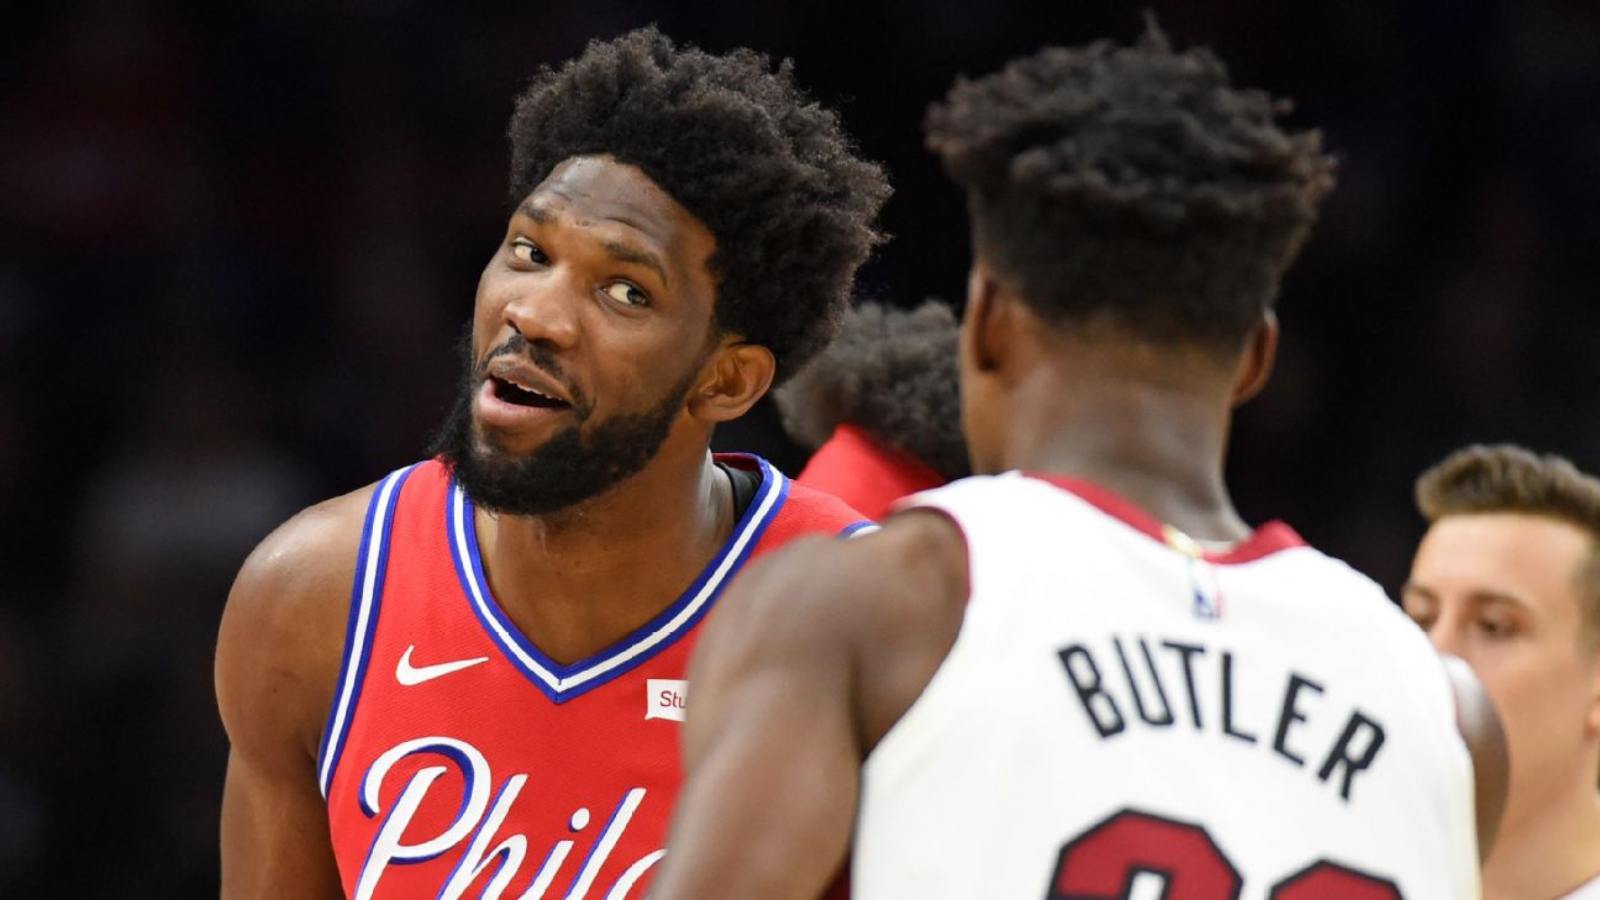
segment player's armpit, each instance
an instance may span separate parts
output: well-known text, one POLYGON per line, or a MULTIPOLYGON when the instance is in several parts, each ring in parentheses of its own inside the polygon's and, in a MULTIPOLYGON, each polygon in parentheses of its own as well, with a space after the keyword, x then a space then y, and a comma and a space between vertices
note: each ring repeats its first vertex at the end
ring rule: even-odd
POLYGON ((1455 694, 1458 727, 1472 756, 1474 775, 1479 861, 1487 859, 1494 842, 1505 806, 1509 777, 1508 747, 1498 714, 1484 689, 1466 662, 1454 656, 1441 654, 1455 694))
POLYGON ((965 596, 965 559, 958 533, 941 517, 915 514, 890 523, 880 533, 853 541, 801 541, 746 571, 721 600, 706 628, 690 672, 691 698, 684 734, 685 787, 679 798, 662 871, 651 893, 654 898, 815 898, 826 888, 845 858, 853 831, 863 756, 919 694, 953 642, 965 596))
POLYGON ((339 662, 350 583, 353 574, 364 491, 303 512, 263 541, 243 567, 231 591, 219 633, 215 672, 218 706, 231 743, 221 821, 222 895, 227 898, 342 897, 328 833, 327 816, 316 778, 316 753, 339 662))

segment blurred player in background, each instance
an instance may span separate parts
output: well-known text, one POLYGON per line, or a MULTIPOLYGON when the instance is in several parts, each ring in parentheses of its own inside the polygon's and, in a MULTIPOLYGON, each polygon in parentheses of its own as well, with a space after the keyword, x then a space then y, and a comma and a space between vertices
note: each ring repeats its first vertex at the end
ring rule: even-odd
POLYGON ((969 474, 966 446, 960 430, 957 362, 957 323, 949 305, 931 299, 912 311, 866 302, 847 311, 837 339, 774 395, 787 432, 797 443, 815 451, 796 482, 839 497, 872 519, 883 518, 895 500, 969 474))
POLYGON ((1600 898, 1600 646, 1600 480, 1580 472, 1567 460, 1510 446, 1472 446, 1457 452, 1418 478, 1416 500, 1430 527, 1420 546, 1402 595, 1405 609, 1429 634, 1437 648, 1470 662, 1502 715, 1510 748, 1510 788, 1501 833, 1483 871, 1485 900, 1547 900, 1551 898, 1600 898))
POLYGON ((743 414, 772 384, 827 344, 848 301, 855 271, 879 238, 872 221, 889 191, 881 169, 856 157, 837 117, 797 89, 787 62, 776 68, 750 50, 709 56, 647 29, 589 47, 576 61, 537 73, 510 123, 514 212, 479 281, 458 399, 436 443, 437 459, 402 468, 374 485, 306 510, 266 539, 239 572, 222 624, 217 661, 218 699, 232 745, 222 818, 223 890, 228 897, 642 896, 657 861, 679 776, 677 731, 688 699, 684 672, 700 619, 743 561, 801 533, 847 531, 860 517, 837 500, 792 485, 760 458, 710 456, 713 426, 743 414))
POLYGON ((964 425, 975 472, 986 473, 921 495, 876 533, 851 542, 805 541, 749 570, 713 620, 692 667, 697 693, 684 741, 688 773, 656 898, 809 897, 849 850, 856 897, 1468 898, 1477 895, 1479 834, 1488 839, 1504 787, 1504 749, 1491 706, 1459 660, 1452 676, 1426 639, 1369 579, 1307 546, 1282 522, 1251 531, 1234 511, 1222 474, 1232 409, 1265 385, 1279 335, 1272 301, 1332 179, 1317 134, 1286 132, 1274 120, 1284 105, 1259 91, 1235 89, 1210 51, 1173 52, 1154 26, 1138 45, 1048 49, 978 81, 962 81, 928 116, 929 143, 967 194, 975 249, 960 351, 964 425), (1477 797, 1469 744, 1482 761, 1477 797))

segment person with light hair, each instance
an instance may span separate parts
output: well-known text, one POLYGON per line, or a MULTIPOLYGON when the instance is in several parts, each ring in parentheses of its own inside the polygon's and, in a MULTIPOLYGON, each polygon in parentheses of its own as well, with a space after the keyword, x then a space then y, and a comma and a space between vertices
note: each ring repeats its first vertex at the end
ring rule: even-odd
POLYGON ((1600 637, 1600 479, 1579 471, 1569 460, 1512 446, 1470 446, 1453 454, 1418 478, 1416 504, 1429 523, 1402 594, 1405 609, 1440 649, 1472 664, 1502 716, 1510 748, 1510 789, 1499 838, 1485 864, 1482 881, 1485 900, 1600 898, 1600 637))

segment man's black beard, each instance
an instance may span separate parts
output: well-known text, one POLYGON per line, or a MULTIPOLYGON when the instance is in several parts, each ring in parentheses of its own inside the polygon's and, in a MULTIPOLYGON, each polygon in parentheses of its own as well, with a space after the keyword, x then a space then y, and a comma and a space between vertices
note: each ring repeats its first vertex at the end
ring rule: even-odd
POLYGON ((471 358, 470 335, 463 342, 462 379, 455 402, 429 449, 444 461, 477 507, 512 515, 535 516, 557 512, 594 497, 644 468, 655 457, 692 387, 698 364, 654 407, 642 413, 618 414, 601 423, 585 438, 579 429, 590 413, 581 397, 574 396, 571 410, 576 420, 527 456, 512 455, 473 435, 472 406, 490 358, 512 352, 531 356, 545 372, 556 375, 560 370, 544 357, 543 348, 517 337, 486 355, 476 366, 471 358))

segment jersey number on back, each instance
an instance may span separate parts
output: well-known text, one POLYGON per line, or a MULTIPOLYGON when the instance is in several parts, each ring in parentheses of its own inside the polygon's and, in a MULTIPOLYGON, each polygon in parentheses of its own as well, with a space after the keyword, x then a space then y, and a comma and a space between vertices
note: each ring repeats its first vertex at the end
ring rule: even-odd
MULTIPOLYGON (((1238 900, 1244 883, 1237 869, 1203 827, 1133 810, 1122 810, 1095 825, 1063 846, 1046 900, 1140 900, 1145 897, 1169 900, 1238 900)), ((1277 882, 1268 896, 1270 900, 1398 900, 1403 897, 1392 881, 1372 876, 1323 859, 1277 882)))

